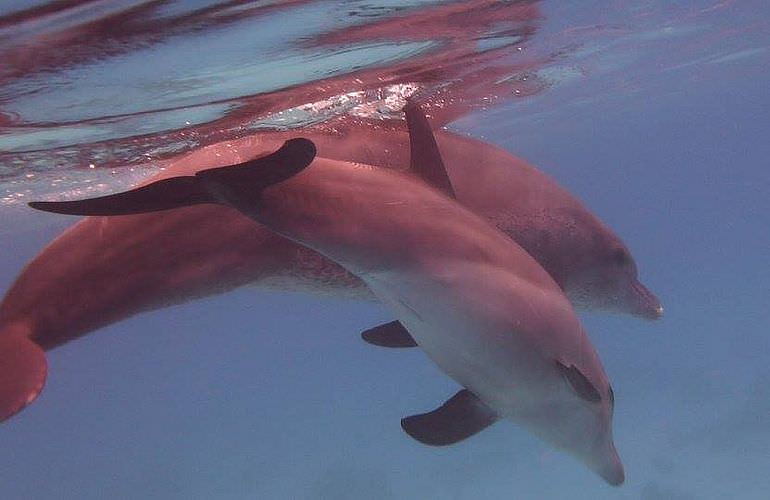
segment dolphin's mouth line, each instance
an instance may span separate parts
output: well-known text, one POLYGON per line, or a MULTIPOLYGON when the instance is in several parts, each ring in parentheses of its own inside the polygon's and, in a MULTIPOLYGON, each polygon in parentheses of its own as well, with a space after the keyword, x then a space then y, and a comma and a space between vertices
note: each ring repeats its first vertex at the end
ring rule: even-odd
POLYGON ((399 303, 411 312, 418 320, 423 321, 423 319, 421 315, 412 307, 402 299, 399 299, 399 303))

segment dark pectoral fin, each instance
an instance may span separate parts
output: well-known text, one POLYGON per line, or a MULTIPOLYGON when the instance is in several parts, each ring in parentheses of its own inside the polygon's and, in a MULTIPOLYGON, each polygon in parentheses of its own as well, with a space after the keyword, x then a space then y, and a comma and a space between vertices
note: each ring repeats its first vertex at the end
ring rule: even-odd
POLYGON ((157 181, 145 186, 121 193, 100 197, 82 200, 54 202, 30 202, 29 206, 39 210, 62 214, 91 216, 96 215, 123 215, 159 211, 178 207, 203 203, 211 203, 215 202, 197 178, 189 176, 184 176, 157 181))
POLYGON ((485 429, 497 420, 498 416, 472 393, 464 388, 437 409, 431 412, 412 416, 402 419, 401 425, 405 432, 418 441, 424 444, 436 446, 443 446, 453 444, 463 440, 485 429))
POLYGON ((409 132, 410 144, 410 165, 411 171, 418 175, 428 183, 441 190, 454 199, 455 194, 431 127, 423 112, 415 102, 408 100, 404 108, 405 115, 409 132))
POLYGON ((361 333, 363 340, 371 344, 383 347, 400 348, 417 347, 417 344, 411 335, 401 323, 397 321, 394 321, 375 327, 361 333))

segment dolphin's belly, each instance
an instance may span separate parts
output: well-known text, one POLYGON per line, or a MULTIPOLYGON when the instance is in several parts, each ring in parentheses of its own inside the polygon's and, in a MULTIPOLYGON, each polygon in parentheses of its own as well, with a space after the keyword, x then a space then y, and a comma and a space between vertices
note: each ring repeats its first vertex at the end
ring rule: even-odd
POLYGON ((513 408, 525 409, 527 396, 532 391, 538 391, 542 383, 550 383, 549 353, 538 340, 543 325, 539 308, 520 299, 522 290, 516 290, 506 278, 496 279, 489 273, 499 276, 505 272, 468 265, 466 273, 456 268, 450 280, 438 279, 430 274, 388 272, 363 277, 376 296, 392 309, 426 354, 445 373, 460 384, 473 392, 501 415, 510 416, 513 408))

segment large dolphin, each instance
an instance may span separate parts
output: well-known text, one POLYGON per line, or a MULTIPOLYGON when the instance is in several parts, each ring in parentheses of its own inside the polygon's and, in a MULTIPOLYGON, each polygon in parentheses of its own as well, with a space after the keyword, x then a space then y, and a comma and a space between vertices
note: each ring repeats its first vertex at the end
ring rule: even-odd
POLYGON ((238 165, 199 171, 193 176, 171 177, 125 193, 81 201, 32 203, 32 207, 59 213, 90 215, 119 215, 213 202, 234 208, 274 231, 333 260, 358 277, 393 313, 437 366, 464 387, 438 410, 402 419, 402 427, 411 436, 425 444, 446 445, 465 439, 504 417, 521 424, 544 440, 576 457, 614 486, 624 482, 624 470, 613 443, 611 426, 614 398, 601 362, 559 285, 528 253, 485 220, 447 197, 451 186, 439 191, 410 175, 374 167, 320 158, 311 163, 316 147, 307 139, 290 139, 277 152, 238 165))
MULTIPOLYGON (((262 227, 255 228, 252 221, 235 211, 217 205, 201 205, 154 213, 113 218, 87 217, 62 234, 27 265, 0 303, 0 338, 19 333, 33 339, 46 350, 135 314, 248 285, 369 299, 370 293, 359 279, 317 253, 294 243, 262 227)), ((648 318, 658 317, 662 311, 659 301, 638 280, 635 262, 621 240, 573 196, 546 175, 502 149, 440 129, 435 134, 459 202, 488 219, 515 240, 547 270, 577 307, 625 312, 648 318)), ((410 166, 407 130, 396 124, 340 122, 308 135, 318 145, 319 156, 403 170, 410 166)), ((287 137, 283 132, 248 137, 202 148, 170 164, 165 171, 149 181, 194 173, 200 169, 235 164, 275 150, 287 137)))

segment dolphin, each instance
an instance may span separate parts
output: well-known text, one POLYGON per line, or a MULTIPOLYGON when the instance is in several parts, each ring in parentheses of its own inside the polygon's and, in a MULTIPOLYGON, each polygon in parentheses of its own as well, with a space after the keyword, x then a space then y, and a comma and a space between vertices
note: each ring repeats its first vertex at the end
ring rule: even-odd
MULTIPOLYGON (((47 350, 104 326, 145 311, 161 308, 247 285, 361 299, 373 298, 362 281, 335 263, 262 227, 254 228, 253 222, 238 212, 219 205, 197 205, 166 211, 110 218, 88 217, 64 232, 27 264, 0 303, 0 337, 22 335, 30 338, 47 350), (131 262, 130 276, 125 271, 125 262, 131 262)), ((578 308, 622 312, 653 319, 663 314, 659 300, 639 281, 635 262, 624 242, 573 196, 545 174, 500 148, 444 130, 435 131, 457 201, 488 219, 517 242, 547 270, 578 308)), ((407 132, 399 125, 363 122, 340 122, 309 134, 323 157, 405 170, 410 164, 407 132)), ((181 175, 191 175, 201 169, 238 163, 276 149, 286 137, 286 133, 267 133, 205 147, 173 162, 150 182, 181 175)))
POLYGON ((464 388, 436 410, 402 419, 402 429, 416 440, 431 445, 450 445, 475 434, 502 418, 519 423, 550 444, 575 456, 610 484, 619 486, 624 480, 624 469, 612 439, 613 393, 598 356, 561 288, 532 256, 487 221, 449 198, 449 185, 440 191, 411 175, 370 166, 321 158, 311 161, 317 149, 311 140, 295 137, 273 153, 238 165, 198 171, 194 176, 171 177, 127 192, 83 201, 30 203, 33 208, 58 213, 85 215, 122 215, 212 202, 234 208, 290 240, 313 249, 357 276, 393 313, 434 363, 464 388))
MULTIPOLYGON (((88 217, 57 238, 26 266, 0 304, 0 359, 26 359, 22 369, 6 363, 8 379, 16 382, 0 389, 0 422, 17 412, 39 393, 46 376, 45 350, 142 311, 160 308, 249 284, 267 288, 326 293, 353 298, 373 298, 362 280, 317 252, 286 239, 225 206, 205 204, 164 211, 115 217, 88 217), (131 262, 131 273, 124 272, 126 263, 131 262)), ((490 220, 520 244, 551 274, 578 307, 617 309, 654 318, 662 309, 659 302, 637 279, 635 263, 622 242, 578 201, 540 172, 502 150, 443 130, 434 135, 417 105, 405 108, 409 128, 418 131, 407 136, 408 148, 400 144, 401 130, 391 130, 383 136, 364 125, 348 128, 336 125, 343 138, 319 132, 313 136, 331 156, 350 157, 372 164, 398 167, 412 159, 409 169, 490 220), (366 145, 362 140, 396 136, 395 142, 366 145), (452 168, 445 169, 437 150, 448 151, 452 168), (627 257, 620 264, 615 256, 618 252, 627 257)), ((223 160, 262 156, 275 141, 275 135, 254 136, 219 147, 205 147, 173 165, 155 180, 194 173, 196 166, 220 165, 223 160)), ((364 333, 363 339, 378 346, 401 347, 417 345, 399 322, 364 333)))

